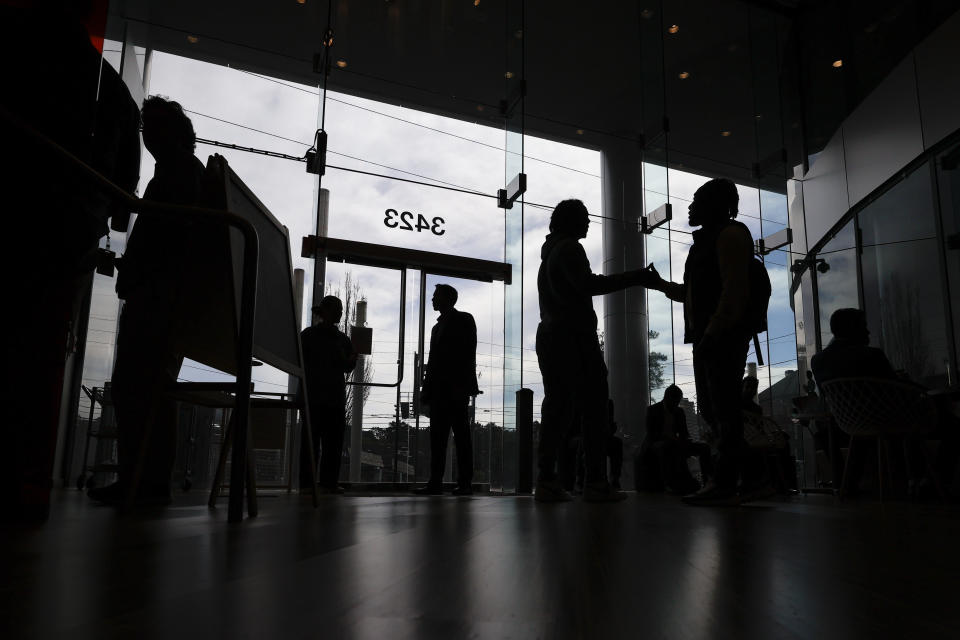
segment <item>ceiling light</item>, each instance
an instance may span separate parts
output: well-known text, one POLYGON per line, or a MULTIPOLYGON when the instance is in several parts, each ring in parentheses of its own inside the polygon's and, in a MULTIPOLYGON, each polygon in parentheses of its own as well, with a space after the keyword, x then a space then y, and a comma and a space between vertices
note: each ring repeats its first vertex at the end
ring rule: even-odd
POLYGON ((675 34, 679 32, 679 26, 675 24, 673 25, 672 25, 668 28, 668 32, 672 34, 675 34))
POLYGON ((510 79, 514 77, 514 76, 513 72, 509 71, 508 70, 505 74, 505 78, 510 79))
POLYGON ((577 129, 576 131, 577 135, 582 135, 584 134, 584 130, 582 129, 577 129))
POLYGON ((677 76, 681 79, 685 79, 689 78, 690 74, 689 72, 685 71, 682 72, 677 76))
POLYGON ((475 1, 473 3, 475 7, 479 6, 480 2, 480 0, 473 0, 475 1))
POLYGON ((725 130, 720 132, 722 137, 727 137, 731 136, 731 131, 727 130, 725 130))
POLYGON ((653 15, 653 11, 650 9, 643 9, 640 14, 643 19, 650 19, 653 15))
POLYGON ((347 67, 348 66, 346 61, 341 59, 336 62, 337 67, 342 69, 347 67))
POLYGON ((477 111, 482 112, 484 111, 484 106, 482 105, 477 105, 477 111))
POLYGON ((197 43, 199 39, 196 36, 192 35, 188 35, 187 37, 187 41, 192 44, 193 44, 197 43))
POLYGON ((306 0, 297 0, 297 3, 302 5, 305 4, 306 0))
POLYGON ((835 68, 840 68, 844 65, 842 59, 838 59, 834 61, 833 60, 832 66, 835 68))

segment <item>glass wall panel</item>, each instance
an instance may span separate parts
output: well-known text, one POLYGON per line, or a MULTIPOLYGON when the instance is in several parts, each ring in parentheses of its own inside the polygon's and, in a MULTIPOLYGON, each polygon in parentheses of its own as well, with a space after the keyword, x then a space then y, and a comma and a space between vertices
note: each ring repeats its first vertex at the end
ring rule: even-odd
POLYGON ((859 308, 857 262, 854 221, 850 221, 827 243, 817 255, 818 260, 816 278, 817 285, 821 344, 826 347, 832 337, 829 327, 829 319, 834 311, 841 308, 859 308))
POLYGON ((930 166, 924 165, 864 209, 858 214, 862 243, 863 299, 873 344, 882 348, 895 368, 903 370, 912 379, 931 388, 946 385, 950 365, 947 344, 946 310, 944 304, 944 283, 941 275, 930 166))
POLYGON ((960 340, 960 146, 956 146, 936 159, 937 178, 939 190, 944 261, 948 288, 947 302, 952 319, 952 363, 948 382, 952 385, 958 384, 958 360, 960 356, 958 352, 958 340, 960 340))
MULTIPOLYGON (((666 387, 678 381, 676 377, 677 365, 689 375, 681 381, 689 382, 692 369, 689 362, 677 363, 674 354, 673 303, 660 292, 647 291, 648 366, 649 370, 648 384, 651 403, 661 400, 666 387)), ((671 233, 671 222, 645 236, 646 261, 653 264, 664 279, 672 280, 673 272, 671 233)), ((644 211, 647 215, 670 201, 668 168, 655 164, 643 163, 644 211)), ((693 396, 693 386, 689 384, 684 387, 686 396, 693 396)))

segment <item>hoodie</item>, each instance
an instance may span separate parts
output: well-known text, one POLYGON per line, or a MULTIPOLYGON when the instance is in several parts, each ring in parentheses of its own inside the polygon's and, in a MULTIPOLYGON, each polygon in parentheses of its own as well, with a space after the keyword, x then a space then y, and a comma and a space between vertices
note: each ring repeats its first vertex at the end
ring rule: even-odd
POLYGON ((537 281, 540 308, 541 322, 545 327, 595 334, 598 324, 592 301, 593 296, 620 290, 629 285, 629 274, 605 276, 592 273, 586 253, 577 238, 550 232, 541 248, 541 261, 537 281))

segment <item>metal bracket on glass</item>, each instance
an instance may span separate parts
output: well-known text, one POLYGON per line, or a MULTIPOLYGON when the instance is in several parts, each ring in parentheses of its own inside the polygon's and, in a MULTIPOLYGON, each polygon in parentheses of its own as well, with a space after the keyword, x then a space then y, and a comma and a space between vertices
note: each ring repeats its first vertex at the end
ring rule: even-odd
POLYGON ((527 177, 525 173, 518 173, 507 186, 507 188, 498 190, 498 207, 504 209, 511 209, 513 204, 527 189, 527 177))
POLYGON ((648 215, 640 217, 639 225, 638 226, 641 233, 650 234, 656 229, 672 219, 672 205, 669 203, 665 203, 657 208, 648 215))
POLYGON ((306 167, 307 172, 313 174, 322 176, 325 172, 327 145, 327 133, 322 129, 318 129, 316 132, 313 146, 305 153, 306 167))
POLYGON ((765 238, 759 239, 756 244, 756 253, 760 256, 765 256, 776 250, 788 245, 792 243, 792 229, 788 227, 765 238))

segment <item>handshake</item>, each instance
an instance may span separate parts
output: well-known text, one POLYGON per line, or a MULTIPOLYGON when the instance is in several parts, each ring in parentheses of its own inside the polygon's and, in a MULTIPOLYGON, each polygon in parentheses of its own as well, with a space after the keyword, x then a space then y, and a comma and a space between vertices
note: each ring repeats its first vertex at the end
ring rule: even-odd
POLYGON ((639 286, 650 289, 662 291, 663 286, 666 282, 660 275, 652 262, 646 268, 624 272, 624 276, 631 286, 639 286))

